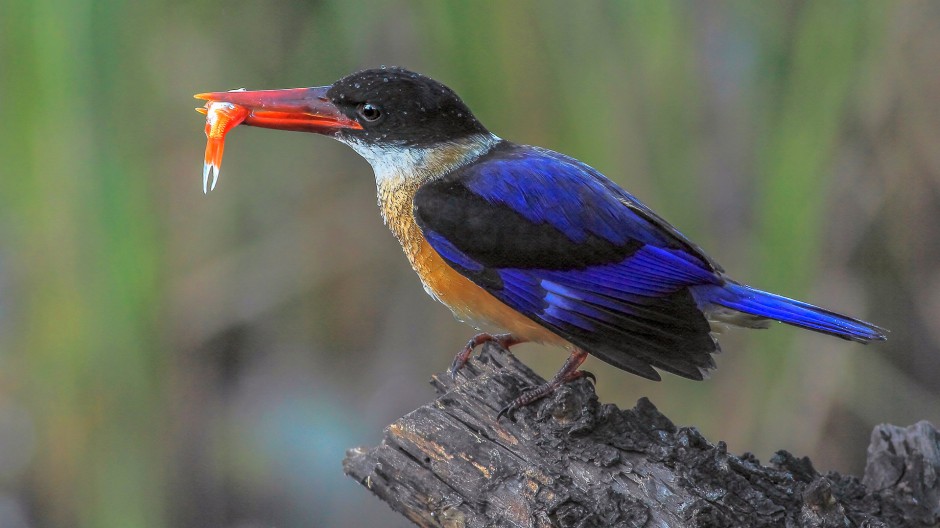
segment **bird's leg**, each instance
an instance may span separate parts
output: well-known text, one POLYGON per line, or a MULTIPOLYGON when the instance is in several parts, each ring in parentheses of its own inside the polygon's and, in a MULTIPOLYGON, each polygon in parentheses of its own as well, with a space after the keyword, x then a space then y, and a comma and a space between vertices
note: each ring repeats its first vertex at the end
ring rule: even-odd
POLYGON ((449 370, 450 376, 455 379, 457 371, 464 366, 469 359, 475 347, 482 345, 488 342, 494 342, 507 351, 512 346, 525 342, 525 339, 518 338, 508 333, 493 335, 486 333, 479 333, 472 337, 465 346, 455 357, 449 370))
POLYGON ((588 353, 579 349, 574 349, 562 367, 551 380, 542 385, 526 391, 512 401, 497 414, 497 421, 502 417, 521 407, 528 405, 550 394, 564 384, 586 376, 596 383, 596 378, 592 372, 578 370, 579 366, 586 360, 588 353))

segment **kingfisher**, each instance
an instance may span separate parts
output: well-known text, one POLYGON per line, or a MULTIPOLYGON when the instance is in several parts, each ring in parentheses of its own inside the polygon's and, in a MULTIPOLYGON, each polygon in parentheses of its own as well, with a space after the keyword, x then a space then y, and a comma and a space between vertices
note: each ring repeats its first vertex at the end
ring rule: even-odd
POLYGON ((753 288, 729 278, 715 260, 647 206, 591 166, 558 152, 503 140, 486 129, 454 91, 438 81, 403 68, 380 68, 354 72, 329 86, 275 90, 214 92, 195 95, 211 104, 229 104, 247 110, 244 125, 324 134, 349 146, 373 166, 381 214, 428 293, 479 332, 456 355, 449 370, 452 376, 467 362, 475 347, 492 341, 507 349, 525 341, 560 347, 570 355, 551 381, 520 393, 498 416, 540 399, 563 384, 592 374, 578 369, 589 355, 644 378, 659 381, 661 370, 698 381, 716 366, 712 356, 720 350, 714 330, 723 325, 765 329, 772 320, 861 343, 886 339, 886 331, 878 326, 800 301, 753 288))

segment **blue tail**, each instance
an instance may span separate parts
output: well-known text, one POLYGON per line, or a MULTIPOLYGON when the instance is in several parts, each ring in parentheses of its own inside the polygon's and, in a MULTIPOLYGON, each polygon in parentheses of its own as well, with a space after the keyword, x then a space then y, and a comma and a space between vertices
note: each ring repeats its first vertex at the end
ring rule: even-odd
POLYGON ((700 308, 707 312, 709 308, 722 307, 752 315, 835 336, 845 339, 865 343, 875 340, 886 340, 886 330, 866 322, 823 309, 813 305, 752 288, 741 284, 729 282, 723 285, 704 285, 691 288, 693 295, 700 308))

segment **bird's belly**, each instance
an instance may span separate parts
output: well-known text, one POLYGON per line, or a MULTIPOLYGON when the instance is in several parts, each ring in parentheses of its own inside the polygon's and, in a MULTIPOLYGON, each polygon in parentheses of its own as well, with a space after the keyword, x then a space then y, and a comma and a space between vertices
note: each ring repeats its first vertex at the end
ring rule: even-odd
POLYGON ((457 319, 470 324, 478 329, 492 333, 498 329, 506 331, 518 338, 528 341, 570 348, 574 347, 566 340, 508 306, 449 266, 429 244, 422 238, 414 253, 407 252, 412 265, 419 276, 427 292, 451 309, 457 319))

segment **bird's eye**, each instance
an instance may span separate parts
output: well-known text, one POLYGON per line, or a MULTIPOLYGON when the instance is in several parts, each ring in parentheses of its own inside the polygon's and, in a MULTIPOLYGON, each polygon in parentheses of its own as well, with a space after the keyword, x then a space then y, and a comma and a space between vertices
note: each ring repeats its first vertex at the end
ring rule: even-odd
POLYGON ((370 103, 362 103, 357 106, 357 111, 360 116, 367 121, 373 122, 377 120, 381 117, 382 113, 380 109, 376 106, 370 103))

